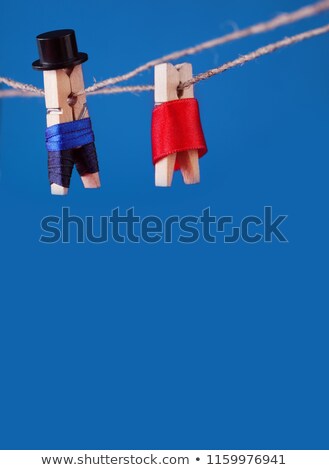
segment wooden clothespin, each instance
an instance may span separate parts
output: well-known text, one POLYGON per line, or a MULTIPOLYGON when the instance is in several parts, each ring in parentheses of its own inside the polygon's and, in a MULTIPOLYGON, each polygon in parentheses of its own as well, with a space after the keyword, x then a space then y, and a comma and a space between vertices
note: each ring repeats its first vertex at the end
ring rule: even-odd
POLYGON ((47 126, 49 133, 54 129, 58 132, 63 131, 63 135, 51 136, 53 143, 49 145, 54 151, 48 151, 49 159, 49 170, 51 189, 51 194, 62 195, 67 195, 69 183, 74 163, 76 165, 85 188, 99 188, 100 184, 96 151, 93 142, 93 137, 88 140, 86 134, 93 136, 90 124, 83 78, 82 63, 88 60, 88 55, 78 51, 74 30, 69 29, 48 32, 37 36, 37 41, 40 58, 32 64, 33 68, 43 72, 47 113, 47 126), (85 119, 82 123, 87 128, 78 130, 68 126, 57 126, 67 123, 72 123, 85 119), (62 148, 55 142, 67 139, 69 129, 72 149, 69 142, 62 143, 62 148), (84 145, 75 145, 83 139, 88 143, 84 145))
POLYGON ((185 184, 200 183, 199 157, 207 151, 198 114, 197 103, 194 99, 193 85, 179 92, 179 85, 192 78, 192 66, 189 62, 175 66, 169 63, 163 63, 155 67, 155 108, 153 113, 152 130, 153 161, 155 166, 155 186, 171 187, 174 169, 180 169, 185 184), (193 116, 190 123, 184 126, 184 122, 190 119, 189 109, 183 110, 183 106, 175 107, 179 99, 183 105, 193 106, 192 112, 193 116), (172 106, 166 106, 166 109, 160 109, 162 104, 172 102, 172 106), (192 122, 191 136, 187 135, 188 128, 192 122), (196 135, 192 136, 195 125, 197 129, 196 135), (173 150, 172 154, 167 154, 169 149, 173 150), (183 102, 189 98, 189 102, 183 102))

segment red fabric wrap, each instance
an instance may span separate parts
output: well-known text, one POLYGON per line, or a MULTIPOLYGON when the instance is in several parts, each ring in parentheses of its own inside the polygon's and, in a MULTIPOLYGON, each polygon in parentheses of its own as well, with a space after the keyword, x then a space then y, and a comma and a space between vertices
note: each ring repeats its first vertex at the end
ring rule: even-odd
MULTIPOLYGON (((192 150, 198 150, 199 158, 207 152, 207 148, 201 124, 198 102, 194 97, 166 102, 154 108, 152 118, 152 147, 153 165, 170 154, 192 150)), ((179 169, 179 164, 176 159, 175 171, 179 169)))

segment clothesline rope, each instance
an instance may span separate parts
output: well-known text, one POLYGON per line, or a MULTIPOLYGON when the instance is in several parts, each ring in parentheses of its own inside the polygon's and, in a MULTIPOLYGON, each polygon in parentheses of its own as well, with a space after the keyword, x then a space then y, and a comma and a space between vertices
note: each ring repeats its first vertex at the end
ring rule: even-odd
MULTIPOLYGON (((149 62, 121 76, 113 77, 97 83, 85 89, 86 94, 114 94, 126 92, 135 93, 154 90, 154 85, 143 85, 116 87, 109 86, 127 80, 163 62, 171 61, 189 55, 235 40, 248 36, 271 30, 300 20, 320 13, 329 9, 329 0, 323 0, 314 4, 306 6, 294 12, 282 14, 269 21, 257 24, 249 27, 209 41, 200 44, 194 47, 175 52, 149 62)), ((307 31, 260 48, 256 50, 224 64, 219 67, 210 70, 196 76, 190 80, 180 85, 181 90, 194 84, 230 69, 282 48, 329 32, 329 25, 326 26, 307 31)), ((22 97, 29 97, 44 96, 44 90, 28 84, 22 83, 6 77, 0 77, 0 82, 13 89, 11 90, 0 90, 0 98, 21 96, 22 97)))
POLYGON ((256 59, 260 57, 274 52, 282 48, 290 46, 299 42, 319 36, 324 34, 329 33, 329 23, 327 25, 295 35, 262 47, 250 53, 244 55, 232 61, 226 63, 218 67, 195 76, 181 85, 177 88, 182 89, 187 88, 203 80, 211 78, 212 76, 220 74, 228 70, 256 59))
POLYGON ((308 5, 290 13, 284 13, 268 21, 259 23, 251 26, 202 43, 196 46, 174 52, 157 59, 148 62, 125 74, 110 78, 96 83, 85 90, 90 93, 100 89, 132 78, 147 70, 151 69, 159 64, 176 60, 189 55, 193 55, 202 51, 240 39, 250 36, 270 31, 278 28, 301 20, 310 17, 317 15, 325 11, 329 10, 329 0, 323 0, 316 3, 308 5))
MULTIPOLYGON (((179 89, 187 88, 203 80, 205 80, 235 67, 239 66, 263 56, 274 52, 280 49, 317 36, 329 33, 329 24, 322 27, 318 28, 295 35, 265 46, 242 56, 232 61, 226 63, 218 67, 202 73, 183 83, 179 87, 179 89)), ((135 93, 154 90, 154 85, 138 85, 136 86, 114 87, 106 88, 86 93, 90 95, 95 94, 113 94, 126 92, 135 93)), ((27 89, 22 87, 22 88, 14 90, 8 90, 0 91, 0 97, 7 96, 7 97, 12 96, 35 97, 44 95, 43 89, 33 92, 29 90, 26 92, 22 90, 27 89)))

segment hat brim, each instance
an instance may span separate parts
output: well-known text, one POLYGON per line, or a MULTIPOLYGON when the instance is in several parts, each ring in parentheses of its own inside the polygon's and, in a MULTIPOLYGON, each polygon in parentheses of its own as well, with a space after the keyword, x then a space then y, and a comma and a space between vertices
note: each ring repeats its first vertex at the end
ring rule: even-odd
POLYGON ((45 71, 56 70, 67 68, 70 68, 83 63, 87 61, 88 60, 88 56, 86 53, 80 52, 75 58, 70 60, 71 61, 67 61, 52 63, 44 63, 39 60, 37 60, 32 63, 32 67, 37 70, 45 71))

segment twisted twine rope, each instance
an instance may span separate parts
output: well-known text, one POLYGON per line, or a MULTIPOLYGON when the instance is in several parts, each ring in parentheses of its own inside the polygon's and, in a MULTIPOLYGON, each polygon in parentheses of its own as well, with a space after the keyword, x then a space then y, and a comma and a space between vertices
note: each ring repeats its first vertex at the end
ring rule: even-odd
POLYGON ((301 8, 291 13, 284 13, 268 21, 259 23, 251 26, 202 43, 198 45, 174 52, 157 59, 148 62, 125 74, 103 80, 94 84, 86 89, 86 93, 91 93, 102 88, 133 78, 143 72, 148 70, 161 63, 173 61, 186 56, 193 55, 202 51, 240 39, 250 36, 270 31, 282 26, 287 25, 329 10, 329 0, 323 0, 318 2, 301 8))
POLYGON ((203 80, 209 79, 213 76, 220 74, 228 70, 256 59, 262 56, 273 53, 277 50, 297 43, 329 32, 329 23, 328 25, 295 35, 265 46, 245 55, 241 56, 233 61, 230 61, 218 67, 195 76, 191 79, 181 84, 177 89, 182 89, 187 88, 203 80))

